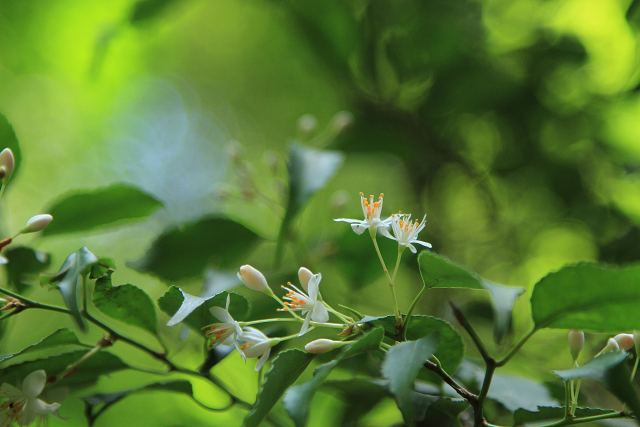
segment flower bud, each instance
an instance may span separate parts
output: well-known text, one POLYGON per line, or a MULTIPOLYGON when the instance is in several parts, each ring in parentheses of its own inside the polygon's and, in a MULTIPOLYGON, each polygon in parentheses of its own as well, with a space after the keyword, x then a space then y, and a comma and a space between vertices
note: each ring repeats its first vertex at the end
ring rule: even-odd
POLYGON ((575 330, 570 330, 568 334, 568 338, 571 355, 574 361, 576 361, 580 353, 584 346, 585 338, 583 331, 575 330))
POLYGON ((622 350, 627 350, 631 349, 634 345, 635 344, 634 337, 632 334, 619 334, 614 337, 614 339, 622 350))
POLYGON ((339 341, 334 341, 327 339, 318 339, 305 345, 305 350, 310 353, 315 353, 317 354, 321 353, 325 353, 342 346, 346 343, 339 341))
POLYGON ((311 114, 305 114, 300 116, 297 122, 297 126, 299 130, 304 134, 309 134, 315 131, 317 127, 317 120, 315 116, 311 114))
POLYGON ((238 163, 244 158, 245 152, 244 148, 241 143, 235 140, 232 140, 227 143, 227 152, 230 158, 234 163, 238 163))
POLYGON ((611 338, 608 341, 607 345, 605 347, 602 351, 602 353, 606 353, 620 350, 620 347, 615 339, 611 338))
POLYGON ((52 221, 53 217, 49 214, 40 214, 42 215, 37 215, 28 220, 26 226, 20 231, 20 235, 21 234, 36 232, 41 231, 52 221))
POLYGON ((300 283, 306 292, 308 292, 308 285, 310 280, 313 275, 311 271, 304 267, 300 267, 298 274, 300 283))
POLYGON ((348 111, 342 111, 335 114, 331 121, 330 127, 334 134, 338 135, 343 132, 347 129, 352 125, 354 121, 354 117, 352 113, 348 111))
POLYGON ((263 292, 269 289, 267 282, 264 276, 261 272, 249 265, 245 265, 240 268, 239 273, 237 273, 237 277, 248 287, 253 290, 259 291, 263 292))
POLYGON ((9 181, 11 175, 14 169, 15 162, 14 157, 12 152, 9 148, 5 148, 0 154, 0 169, 3 173, 2 179, 5 183, 9 181))

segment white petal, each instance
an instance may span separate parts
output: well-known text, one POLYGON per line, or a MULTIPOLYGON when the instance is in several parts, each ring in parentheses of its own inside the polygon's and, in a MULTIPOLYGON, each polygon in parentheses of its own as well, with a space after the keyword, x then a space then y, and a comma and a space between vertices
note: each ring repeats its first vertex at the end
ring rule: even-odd
POLYGON ((386 228, 382 227, 380 229, 379 227, 379 232, 384 236, 390 239, 395 240, 396 240, 396 238, 390 234, 390 233, 386 228))
POLYGON ((317 302, 315 306, 311 312, 311 319, 317 322, 327 322, 329 319, 329 315, 327 310, 325 306, 321 302, 317 302))
POLYGON ((308 312, 306 317, 304 321, 300 332, 298 336, 299 337, 304 335, 307 331, 310 323, 311 317, 311 312, 308 312))
POLYGON ((229 310, 230 302, 230 293, 227 294, 226 305, 225 310, 227 311, 229 310))
POLYGON ((304 267, 300 267, 298 274, 299 280, 304 290, 308 292, 308 284, 313 275, 313 273, 308 269, 304 267))
POLYGON ((219 320, 224 323, 232 324, 234 321, 230 314, 226 310, 219 307, 215 306, 210 308, 210 311, 213 316, 219 320))
POLYGON ((58 403, 49 404, 39 399, 33 399, 29 403, 33 403, 33 409, 35 413, 40 414, 51 414, 57 410, 61 405, 58 403))
POLYGON ((354 224, 356 223, 360 223, 364 222, 362 220, 350 219, 341 218, 339 219, 334 219, 334 221, 339 222, 346 222, 354 224))
POLYGON ((417 254, 417 250, 411 243, 407 243, 406 246, 408 246, 410 248, 411 252, 415 254, 416 252, 417 254))
POLYGON ((416 243, 429 248, 432 248, 432 245, 430 243, 417 240, 413 240, 412 243, 416 243))
POLYGON ((39 370, 31 373, 24 379, 22 386, 22 390, 25 396, 30 397, 38 397, 44 388, 46 380, 46 374, 44 370, 39 370))
POLYGON ((241 355, 245 363, 246 363, 246 356, 242 349, 241 348, 237 340, 234 340, 234 344, 236 348, 241 355))
POLYGON ((266 362, 268 359, 270 352, 270 347, 260 358, 258 362, 255 367, 255 371, 259 371, 266 362))
POLYGON ((6 397, 13 400, 16 397, 20 397, 24 396, 23 392, 15 387, 9 384, 5 383, 3 383, 0 388, 1 392, 3 398, 6 397))
POLYGON ((322 278, 321 273, 320 273, 313 275, 309 281, 308 288, 308 292, 309 298, 312 303, 314 303, 317 301, 319 288, 319 284, 322 278))
POLYGON ((356 223, 351 224, 351 226, 354 232, 359 235, 363 234, 366 229, 369 227, 361 222, 358 224, 354 224, 356 223))

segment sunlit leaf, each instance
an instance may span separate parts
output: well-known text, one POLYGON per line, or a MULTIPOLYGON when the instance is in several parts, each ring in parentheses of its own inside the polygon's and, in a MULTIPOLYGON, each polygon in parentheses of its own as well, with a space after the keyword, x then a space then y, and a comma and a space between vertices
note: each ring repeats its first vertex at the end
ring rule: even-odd
POLYGON ((208 298, 202 298, 193 296, 183 291, 177 287, 173 286, 158 300, 158 304, 161 310, 172 317, 167 325, 174 326, 181 322, 198 331, 203 334, 202 327, 217 322, 217 321, 210 312, 210 308, 216 306, 225 308, 226 304, 227 295, 231 294, 229 312, 235 320, 244 320, 248 315, 250 306, 247 298, 242 295, 235 293, 223 292, 208 298))
POLYGON ((534 287, 531 297, 532 316, 537 329, 544 328, 575 329, 601 332, 616 333, 622 331, 640 329, 640 288, 637 284, 640 280, 640 264, 621 268, 584 263, 567 266, 542 278, 534 287))
POLYGON ((378 349, 384 335, 382 328, 376 328, 366 334, 355 343, 344 347, 342 352, 332 361, 324 364, 315 369, 313 378, 303 384, 297 385, 289 389, 286 393, 283 399, 283 403, 289 415, 294 421, 297 427, 304 426, 306 423, 310 404, 315 392, 341 360, 366 352, 378 349))
MULTIPOLYGON (((616 351, 596 357, 584 365, 570 370, 554 371, 557 376, 565 382, 575 378, 594 380, 603 383, 620 401, 624 403, 632 410, 634 414, 640 414, 640 401, 633 385, 630 380, 630 371, 627 365, 627 361, 628 353, 624 351, 616 351)), ((636 418, 636 423, 640 424, 640 420, 636 418)))
POLYGON ((91 190, 84 190, 64 195, 53 204, 47 211, 55 218, 41 233, 45 236, 66 233, 92 230, 114 224, 124 224, 130 221, 137 220, 148 216, 162 205, 158 200, 134 187, 122 184, 115 184, 108 187, 104 187, 91 190))
POLYGON ((3 250, 3 255, 10 261, 5 266, 9 280, 15 286, 19 293, 23 293, 31 286, 28 282, 30 276, 36 276, 47 268, 51 262, 51 258, 49 254, 26 247, 22 246, 12 247, 3 250))
POLYGON ((416 341, 408 341, 397 344, 391 348, 386 354, 382 364, 382 376, 390 380, 389 390, 393 394, 407 424, 414 425, 416 418, 416 410, 413 397, 414 383, 419 373, 427 359, 433 355, 438 347, 440 338, 438 333, 434 333, 416 341))
POLYGON ((245 255, 259 237, 253 232, 241 225, 229 219, 222 217, 210 217, 184 226, 180 228, 171 228, 160 235, 151 245, 144 256, 135 261, 127 262, 128 266, 140 272, 148 273, 163 279, 172 281, 202 275, 207 265, 212 265, 219 268, 229 268, 234 270, 239 267, 239 258, 245 255))
MULTIPOLYGON (((566 412, 565 407, 556 407, 538 406, 537 411, 531 411, 524 409, 519 409, 515 411, 513 417, 514 425, 520 425, 525 423, 529 423, 555 419, 559 420, 563 419, 566 412)), ((595 408, 583 408, 577 407, 575 413, 576 418, 586 417, 606 414, 607 413, 616 414, 616 412, 614 411, 595 408)))
POLYGON ((280 353, 274 360, 270 369, 265 376, 252 411, 246 416, 243 422, 243 427, 258 427, 262 421, 284 393, 297 379, 307 367, 315 356, 297 349, 291 349, 280 353))
POLYGON ((97 309, 106 315, 110 317, 128 324, 142 328, 153 334, 157 334, 157 320, 154 303, 146 292, 139 288, 131 284, 125 284, 113 287, 110 280, 97 280, 92 297, 92 302, 97 309))
POLYGON ((77 323, 82 330, 86 328, 80 312, 78 302, 78 286, 81 276, 85 276, 90 273, 91 266, 99 261, 98 257, 92 253, 85 247, 68 256, 58 272, 52 277, 45 278, 44 282, 55 285, 60 290, 65 304, 71 311, 77 323))
POLYGON ((57 330, 48 336, 22 350, 11 354, 0 355, 0 362, 3 362, 16 356, 26 354, 31 352, 56 346, 67 345, 75 345, 84 346, 78 340, 75 334, 67 328, 62 328, 57 330))
POLYGON ((299 211, 303 207, 313 194, 325 186, 328 181, 333 177, 344 161, 344 156, 341 152, 320 150, 293 143, 289 149, 289 158, 287 165, 289 180, 288 202, 284 218, 281 225, 276 252, 276 262, 280 261, 285 242, 287 238, 291 222, 299 211))

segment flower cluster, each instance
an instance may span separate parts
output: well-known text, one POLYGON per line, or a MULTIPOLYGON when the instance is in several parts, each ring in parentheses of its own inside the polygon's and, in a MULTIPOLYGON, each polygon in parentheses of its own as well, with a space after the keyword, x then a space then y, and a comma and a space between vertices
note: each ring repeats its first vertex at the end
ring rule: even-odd
POLYGON ((15 387, 7 383, 3 383, 0 388, 0 399, 2 402, 0 405, 0 427, 10 426, 14 422, 21 426, 26 426, 35 420, 40 417, 44 417, 49 414, 54 414, 61 405, 58 403, 49 404, 37 398, 43 391, 46 381, 46 373, 42 370, 37 370, 26 376, 21 385, 15 387))

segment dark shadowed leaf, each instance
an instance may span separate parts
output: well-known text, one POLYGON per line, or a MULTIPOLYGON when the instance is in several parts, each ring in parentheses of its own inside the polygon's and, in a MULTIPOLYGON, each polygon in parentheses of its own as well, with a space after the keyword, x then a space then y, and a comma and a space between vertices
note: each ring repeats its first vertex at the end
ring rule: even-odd
POLYGON ((258 427, 269 412, 288 388, 293 384, 306 368, 315 356, 297 349, 291 349, 280 353, 274 360, 270 369, 265 376, 252 411, 246 416, 243 422, 243 427, 258 427))
POLYGON ((72 345, 85 346, 79 342, 75 334, 67 328, 61 328, 36 343, 31 345, 20 351, 10 354, 0 355, 0 362, 2 362, 16 356, 30 353, 31 352, 56 346, 67 345, 72 345))
POLYGON ((11 149, 14 157, 14 167, 11 180, 15 177, 19 171, 22 161, 22 156, 20 146, 13 128, 6 117, 2 114, 0 114, 0 151, 6 148, 11 149))
POLYGON ((289 389, 284 396, 283 401, 285 408, 290 416, 298 427, 306 425, 310 403, 317 389, 324 381, 341 360, 369 351, 377 350, 384 336, 382 328, 376 328, 366 334, 355 343, 344 347, 342 352, 332 361, 324 364, 315 369, 313 378, 303 384, 297 385, 289 389))
POLYGON ((221 217, 211 217, 186 225, 181 228, 172 228, 162 233, 151 245, 144 256, 135 261, 127 262, 128 266, 140 272, 151 274, 165 280, 175 281, 183 278, 194 277, 202 275, 207 265, 212 265, 218 268, 228 268, 236 270, 239 256, 245 255, 259 237, 253 232, 241 225, 229 219, 221 217))
POLYGON ((339 425, 346 425, 357 422, 363 416, 372 410, 378 402, 391 394, 387 391, 388 380, 364 379, 351 379, 347 380, 324 381, 323 387, 338 390, 342 401, 346 403, 346 408, 342 416, 342 421, 339 425))
POLYGON ((622 268, 583 263, 567 266, 542 278, 534 287, 531 297, 532 316, 537 329, 543 328, 576 329, 617 334, 620 331, 640 329, 640 311, 638 307, 640 303, 640 264, 622 268))
POLYGON ((162 205, 159 201, 135 188, 124 184, 115 184, 108 187, 104 187, 91 190, 85 190, 64 195, 47 210, 55 219, 41 232, 45 236, 73 232, 86 231, 107 226, 115 223, 121 224, 147 217, 162 205))
POLYGON ((171 4, 176 2, 176 0, 139 0, 134 4, 129 21, 132 24, 137 26, 148 23, 149 21, 162 15, 171 4))
POLYGON ((50 265, 51 261, 49 254, 26 247, 21 246, 7 248, 3 254, 9 261, 6 267, 9 280, 15 286, 19 293, 24 293, 30 286, 29 280, 34 275, 37 283, 37 275, 46 269, 50 265))
POLYGON ((402 412, 406 424, 410 425, 414 425, 417 418, 416 408, 414 404, 414 383, 426 360, 433 355, 438 347, 440 339, 438 332, 415 341, 408 341, 397 344, 390 349, 386 354, 382 364, 382 376, 390 380, 389 391, 394 395, 397 405, 402 412))

